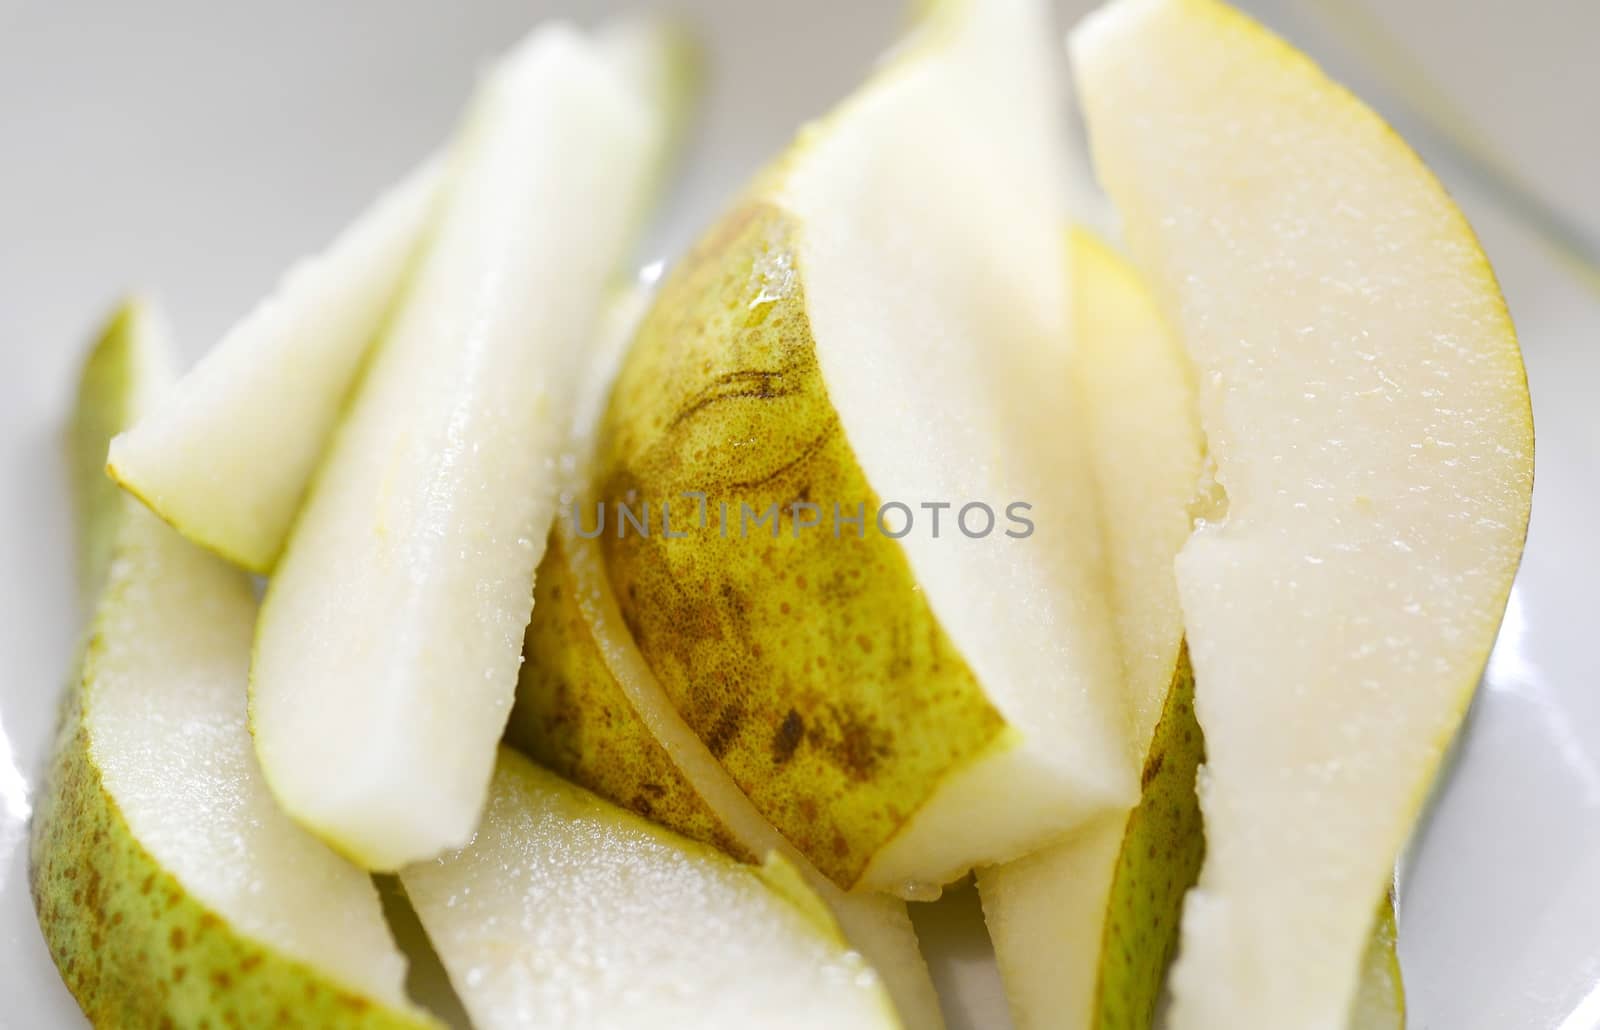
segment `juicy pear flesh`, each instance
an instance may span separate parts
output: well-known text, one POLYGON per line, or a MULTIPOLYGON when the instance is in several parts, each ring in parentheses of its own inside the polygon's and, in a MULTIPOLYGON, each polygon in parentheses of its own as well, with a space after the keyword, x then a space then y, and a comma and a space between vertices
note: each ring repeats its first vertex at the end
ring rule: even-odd
POLYGON ((1098 533, 1078 435, 1063 431, 1058 392, 1043 387, 1061 367, 1064 263, 1060 234, 1038 223, 1058 207, 1058 141, 1043 7, 1028 0, 940 6, 912 47, 769 171, 666 283, 619 378, 602 433, 597 491, 611 518, 601 539, 612 584, 629 627, 672 701, 763 813, 837 884, 921 896, 977 864, 1011 858, 1060 833, 1075 820, 1133 800, 1133 777, 1122 744, 1111 633, 1101 608, 1098 533), (986 540, 966 540, 954 525, 959 507, 986 502, 1001 524, 986 540), (917 510, 912 532, 892 540, 875 519, 882 501, 917 510), (1042 514, 1027 541, 1006 537, 1005 510, 1017 501, 1042 514), (655 512, 648 534, 619 523, 618 503, 655 512), (941 533, 921 505, 946 503, 941 533), (660 522, 663 503, 673 509, 672 534, 660 522), (864 517, 862 532, 834 518, 864 517))
MULTIPOLYGON (((757 513, 801 498, 877 510, 877 500, 852 455, 823 386, 806 322, 803 291, 794 269, 789 219, 767 204, 736 209, 668 275, 620 373, 603 428, 596 487, 608 520, 600 542, 613 591, 629 628, 675 706, 764 815, 827 876, 848 887, 950 769, 980 754, 1005 727, 931 613, 900 548, 870 523, 859 540, 851 529, 795 531, 791 512, 741 535, 741 505, 757 513), (616 527, 617 503, 638 505, 667 503, 681 540, 654 524, 650 536, 616 527), (706 528, 699 527, 697 502, 684 491, 704 492, 706 528)), ((579 511, 582 532, 594 532, 596 511, 579 511)))
MULTIPOLYGON (((97 606, 78 680, 68 692, 49 775, 33 821, 30 879, 41 930, 68 987, 95 1025, 268 1025, 293 1012, 299 1021, 369 1027, 422 1027, 433 1022, 410 1006, 402 990, 406 964, 389 936, 371 880, 293 823, 272 801, 256 765, 244 714, 244 681, 256 605, 246 576, 191 545, 119 492, 80 490, 80 561, 109 561, 109 578, 97 606), (110 535, 109 557, 98 544, 110 535)), ((86 366, 74 422, 75 446, 100 451, 159 388, 168 359, 142 312, 129 308, 119 315, 86 366)))
POLYGON ((1191 707, 1193 688, 1172 561, 1193 529, 1189 506, 1202 468, 1202 447, 1191 385, 1182 350, 1135 271, 1086 232, 1070 234, 1075 357, 1071 385, 1084 407, 1109 561, 1109 600, 1123 658, 1123 682, 1142 770, 1140 803, 1130 812, 1115 813, 1055 845, 1010 864, 979 871, 980 891, 1014 1020, 1021 1027, 1149 1027, 1176 941, 1182 899, 1198 871, 1204 844, 1193 779, 1204 747, 1191 707))
POLYGON ((1182 655, 1144 765, 1142 799, 1131 813, 1095 822, 1057 844, 1016 861, 977 873, 981 896, 1013 1020, 1019 1028, 1072 1027, 1098 1029, 1151 1026, 1168 966, 1176 945, 1183 897, 1196 878, 1204 851, 1204 838, 1194 788, 1194 773, 1203 756, 1203 743, 1192 712, 1193 683, 1186 656, 1182 655))
POLYGON ((1175 1027, 1341 1026, 1352 1004, 1371 921, 1370 898, 1380 893, 1488 654, 1522 548, 1531 486, 1532 437, 1526 385, 1514 334, 1488 265, 1463 218, 1419 161, 1382 122, 1287 45, 1213 0, 1125 0, 1102 11, 1076 33, 1073 49, 1096 165, 1125 223, 1130 246, 1180 331, 1199 379, 1201 418, 1224 504, 1180 554, 1177 570, 1208 758, 1198 784, 1209 849, 1199 884, 1186 903, 1179 959, 1173 975, 1175 1027))
MULTIPOLYGON (((1194 687, 1172 561, 1192 530, 1192 513, 1206 513, 1207 495, 1195 496, 1203 449, 1186 359, 1152 296, 1129 265, 1086 232, 1074 231, 1071 236, 1077 384, 1086 405, 1110 559, 1112 607, 1119 633, 1135 740, 1144 742, 1140 800, 1132 812, 1100 821, 1060 843, 1010 864, 979 871, 980 891, 1014 1021, 1020 1027, 1149 1027, 1155 1017, 1169 961, 1176 950, 1183 897, 1196 880, 1204 853, 1204 835, 1195 782, 1205 743, 1193 710, 1194 687)), ((1374 1030, 1404 1012, 1391 906, 1386 894, 1362 983, 1363 999, 1351 1026, 1374 1030)))
MULTIPOLYGON (((111 474, 190 539, 257 573, 267 574, 275 564, 373 341, 380 337, 425 245, 446 179, 446 159, 434 158, 376 201, 321 253, 293 266, 275 291, 235 326, 175 387, 163 404, 112 444, 111 474)), ((698 78, 695 47, 678 25, 664 19, 643 17, 611 22, 598 33, 597 46, 641 101, 657 111, 671 139, 681 134, 698 78)), ((641 194, 636 203, 636 218, 651 198, 641 194)))
POLYGON ((764 1027, 885 1027, 897 1025, 882 983, 842 939, 818 900, 781 861, 764 871, 666 831, 544 771, 512 751, 503 751, 481 825, 468 848, 402 870, 401 881, 476 1026, 483 1030, 541 1025, 572 1027, 745 1027, 756 1014, 764 1027))
POLYGON ((111 443, 110 474, 191 540, 257 573, 268 573, 279 556, 305 492, 371 344, 379 334, 417 254, 444 178, 441 160, 433 160, 377 200, 323 252, 292 267, 274 292, 240 321, 150 412, 111 443))
POLYGON ((293 815, 364 866, 388 870, 466 842, 478 817, 513 696, 533 577, 552 518, 572 395, 605 286, 625 251, 634 212, 663 143, 660 126, 606 55, 572 30, 557 26, 536 32, 487 82, 465 129, 435 238, 329 452, 267 594, 257 637, 250 698, 257 749, 274 792, 293 815))

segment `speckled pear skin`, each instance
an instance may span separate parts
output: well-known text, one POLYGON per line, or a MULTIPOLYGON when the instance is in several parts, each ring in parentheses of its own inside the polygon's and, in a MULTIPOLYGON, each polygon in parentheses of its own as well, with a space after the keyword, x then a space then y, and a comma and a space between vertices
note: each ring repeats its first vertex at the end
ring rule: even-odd
MULTIPOLYGON (((33 820, 30 883, 40 927, 62 978, 93 1025, 106 1028, 343 1027, 395 1030, 431 1027, 436 1024, 404 1016, 329 982, 313 969, 235 933, 220 916, 192 897, 142 849, 102 786, 82 720, 85 684, 79 683, 69 693, 48 782, 33 820)), ((91 638, 84 661, 84 680, 93 675, 97 643, 91 638)))
MULTIPOLYGON (((83 647, 77 679, 65 693, 53 754, 31 823, 29 882, 40 929, 63 980, 93 1025, 107 1028, 344 1027, 422 1030, 436 1023, 389 1010, 333 984, 312 969, 234 932, 223 918, 193 897, 140 846, 101 780, 85 718, 104 644, 97 624, 83 647)), ((122 530, 137 503, 116 488, 105 489, 104 457, 110 438, 136 417, 135 406, 152 391, 148 377, 165 372, 165 356, 136 345, 133 322, 142 316, 131 302, 115 314, 84 366, 68 436, 78 520, 77 546, 81 581, 103 608, 119 603, 130 563, 120 559, 127 544, 122 530)))
POLYGON ((535 580, 533 617, 527 632, 515 706, 507 728, 507 741, 552 771, 606 799, 692 839, 714 846, 743 861, 760 860, 743 847, 674 763, 610 672, 581 606, 559 530, 553 530, 535 580))
POLYGON ((1166 970, 1175 952, 1184 895, 1197 879, 1204 852, 1202 820, 1195 789, 1196 770, 1204 757, 1203 737, 1193 711, 1194 679, 1186 647, 1181 649, 1173 677, 1143 768, 1141 801, 1129 816, 1108 901, 1096 990, 1094 1025, 1098 1030, 1150 1029, 1166 970))
MULTIPOLYGON (((866 481, 827 396, 814 351, 788 215, 751 194, 718 223, 665 281, 620 373, 601 426, 595 484, 612 517, 617 503, 649 502, 653 519, 649 538, 609 520, 600 542, 622 615, 671 701, 762 813, 828 877, 846 889, 947 776, 992 743, 1006 727, 928 607, 900 547, 873 525, 879 500, 866 481), (818 504, 823 525, 795 533, 793 502, 818 504), (865 504, 864 538, 849 524, 833 535, 833 503, 848 517, 865 504), (747 522, 741 540, 741 503, 756 515, 777 504, 778 524, 747 522), (673 539, 659 525, 662 501, 671 504, 673 539), (704 526, 695 500, 679 495, 688 490, 707 494, 704 526), (721 504, 727 503, 727 540, 722 537, 721 504)), ((581 521, 586 533, 595 526, 592 507, 581 521)))

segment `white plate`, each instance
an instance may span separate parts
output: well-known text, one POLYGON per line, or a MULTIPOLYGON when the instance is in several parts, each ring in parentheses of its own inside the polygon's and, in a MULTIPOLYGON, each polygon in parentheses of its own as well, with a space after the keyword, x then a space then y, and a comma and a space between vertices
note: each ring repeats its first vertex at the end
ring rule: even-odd
MULTIPOLYGON (((59 433, 81 349, 96 320, 127 286, 154 288, 168 303, 189 357, 196 355, 296 257, 312 249, 444 134, 480 60, 506 46, 551 5, 504 0, 459 9, 418 0, 242 7, 175 0, 136 4, 0 0, 0 573, 0 656, 0 1026, 39 1030, 83 1025, 49 960, 35 924, 26 884, 26 823, 77 630, 59 433)), ((1411 852, 1402 893, 1402 952, 1414 1028, 1503 1030, 1600 1026, 1600 655, 1595 587, 1600 571, 1600 276, 1585 280, 1454 162, 1438 164, 1482 234, 1521 329, 1539 433, 1533 529, 1508 619, 1450 775, 1411 852)), ((1503 147, 1496 161, 1600 236, 1600 144, 1592 130, 1600 85, 1592 50, 1600 36, 1600 6, 1580 0, 1480 6, 1469 14, 1448 0, 1357 7, 1318 0, 1264 0, 1253 7, 1362 86, 1387 86, 1449 123, 1420 74, 1456 109, 1467 130, 1503 147)), ((691 170, 654 247, 670 256, 804 119, 845 93, 894 31, 902 2, 677 0, 706 30, 715 76, 691 170)), ((1005 1026, 1004 1009, 970 889, 918 916, 954 1026, 1005 1026)), ((622 5, 569 2, 588 21, 622 5)))

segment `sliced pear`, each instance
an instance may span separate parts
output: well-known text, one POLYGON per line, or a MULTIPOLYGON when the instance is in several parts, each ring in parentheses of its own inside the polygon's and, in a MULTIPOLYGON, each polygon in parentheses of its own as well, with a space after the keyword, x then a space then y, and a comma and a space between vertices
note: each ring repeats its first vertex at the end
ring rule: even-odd
POLYGON ((330 449, 265 598, 252 670, 252 716, 258 752, 273 792, 293 815, 361 864, 386 871, 467 842, 485 797, 495 752, 513 697, 533 578, 555 509, 558 461, 570 420, 570 405, 607 282, 622 261, 636 214, 665 144, 662 119, 603 52, 569 27, 539 30, 487 81, 458 145, 459 177, 440 217, 437 234, 330 449))
POLYGON ((84 652, 80 677, 67 696, 52 765, 33 820, 30 878, 41 929, 65 981, 95 1026, 276 1025, 291 1011, 298 1023, 400 1028, 436 1025, 404 997, 405 961, 389 935, 371 879, 293 823, 273 802, 256 766, 245 718, 245 678, 256 605, 248 577, 187 542, 120 492, 102 491, 100 461, 111 435, 147 407, 166 379, 167 343, 148 308, 134 302, 118 313, 84 369, 73 426, 81 565, 109 570, 84 652))
POLYGON ((1191 532, 1190 502, 1202 468, 1202 443, 1185 357, 1137 274, 1102 244, 1083 231, 1072 233, 1073 310, 1078 395, 1086 411, 1109 559, 1111 597, 1142 775, 1143 797, 1133 811, 1112 814, 1046 850, 978 873, 980 894, 1015 1023, 1023 1029, 1151 1026, 1165 970, 1175 947, 1182 898, 1198 872, 1204 845, 1193 780, 1204 746, 1191 710, 1193 690, 1172 561, 1191 532))
POLYGON ((149 414, 111 443, 109 474, 193 541, 254 572, 268 573, 276 562, 309 482, 372 342, 378 336, 420 248, 445 175, 444 161, 434 158, 380 198, 322 253, 293 266, 275 291, 227 333, 149 414))
POLYGON ((1388 127, 1305 58, 1245 17, 1212 0, 1121 0, 1090 18, 1072 39, 1097 170, 1124 220, 1129 245, 1181 335, 1198 377, 1200 419, 1216 469, 1217 509, 1179 554, 1177 574, 1208 757, 1198 780, 1208 848, 1198 887, 1188 895, 1173 982, 1175 1027, 1342 1027, 1356 994, 1372 912, 1489 653, 1524 542, 1532 480, 1532 429, 1521 353, 1492 273, 1465 220, 1423 165, 1388 127))
POLYGON ((924 898, 974 865, 1010 859, 1134 798, 1092 499, 1072 411, 1060 410, 1066 308, 1064 243, 1049 219, 1062 214, 1065 168, 1046 5, 1030 0, 937 4, 899 58, 780 160, 667 278, 622 370, 603 425, 596 489, 610 519, 599 540, 620 610, 667 696, 764 815, 834 882, 924 898), (619 531, 618 504, 651 511, 652 532, 619 531), (873 516, 882 501, 915 509, 912 531, 894 540, 905 514, 890 508, 882 531, 873 516), (960 508, 987 503, 996 524, 969 510, 966 524, 989 535, 969 541, 956 526, 960 508), (1026 531, 1006 516, 1011 504, 1032 505, 1033 532, 1026 531), (834 506, 865 524, 832 533, 834 506), (936 537, 927 504, 948 504, 936 537), (741 510, 775 515, 751 529, 741 510))
POLYGON ((77 522, 79 598, 86 610, 94 605, 110 566, 118 528, 124 520, 123 492, 105 473, 107 445, 114 436, 154 407, 160 394, 169 387, 173 374, 169 331, 160 312, 151 302, 136 298, 123 302, 110 318, 81 370, 76 404, 68 428, 70 480, 77 522))
POLYGON ((791 864, 828 906, 849 941, 883 979, 905 1026, 935 1029, 943 1025, 940 1006, 904 902, 885 894, 843 891, 817 870, 760 814, 674 708, 629 636, 607 582, 597 542, 576 536, 569 519, 559 520, 540 570, 529 649, 508 738, 537 757, 550 758, 561 773, 612 801, 685 835, 745 859, 775 853, 791 864))
MULTIPOLYGON (((536 577, 534 613, 528 630, 516 704, 507 731, 507 739, 571 781, 662 825, 749 862, 762 855, 781 855, 825 902, 849 940, 881 977, 905 1026, 935 1030, 943 1024, 940 1006, 904 903, 881 894, 843 892, 814 868, 757 811, 675 709, 637 650, 612 596, 596 541, 578 536, 569 517, 561 517, 554 528, 536 577)), ((569 501, 586 495, 594 428, 618 364, 651 297, 641 289, 621 296, 608 306, 592 372, 578 398, 570 452, 574 459, 569 501)))
MULTIPOLYGON (((434 157, 374 203, 323 252, 294 266, 274 291, 224 336, 150 413, 111 444, 110 474, 190 539, 255 572, 268 574, 276 563, 317 468, 374 341, 380 337, 425 248, 441 195, 456 171, 445 157, 434 157)), ((602 29, 594 45, 662 121, 662 139, 680 138, 699 74, 694 44, 678 24, 664 18, 640 17, 615 21, 602 29)), ((645 190, 634 201, 637 222, 655 190, 645 190)), ((652 174, 659 181, 666 167, 662 159, 652 174)))
POLYGON ((501 754, 482 823, 468 847, 401 871, 401 881, 474 1024, 482 1030, 533 1026, 590 1027, 746 1027, 889 1027, 898 1025, 881 981, 845 943, 823 904, 783 860, 774 856, 765 867, 751 867, 641 819, 506 750, 501 754))
MULTIPOLYGON (((1151 1026, 1169 962, 1176 948, 1182 902, 1199 871, 1205 847, 1194 777, 1204 757, 1203 735, 1193 713, 1193 675, 1186 651, 1173 560, 1191 532, 1193 513, 1205 514, 1205 502, 1190 504, 1202 475, 1203 445, 1186 358, 1137 273, 1089 232, 1072 233, 1077 386, 1086 409, 1110 561, 1112 600, 1142 771, 1141 801, 1131 812, 1095 823, 1049 849, 977 873, 980 893, 1014 1021, 1020 1028, 1151 1026)), ((1351 1026, 1369 1030, 1391 1025, 1403 1014, 1403 993, 1396 956, 1393 911, 1386 893, 1363 982, 1364 1004, 1351 1026)))
POLYGON ((656 13, 634 13, 610 19, 595 32, 595 45, 628 81, 641 101, 653 109, 662 124, 663 149, 655 173, 654 187, 644 196, 635 220, 641 223, 648 217, 650 204, 654 202, 669 174, 671 161, 686 136, 701 89, 704 71, 700 44, 688 27, 678 18, 656 13))

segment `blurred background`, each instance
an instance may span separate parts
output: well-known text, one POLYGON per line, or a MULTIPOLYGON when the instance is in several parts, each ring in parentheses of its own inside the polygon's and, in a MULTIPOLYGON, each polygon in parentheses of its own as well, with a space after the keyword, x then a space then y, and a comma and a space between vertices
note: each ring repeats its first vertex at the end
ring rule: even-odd
MULTIPOLYGON (((0 0, 0 567, 13 583, 0 596, 0 647, 13 682, 0 697, 0 807, 11 804, 10 842, 0 820, 0 869, 19 870, 17 825, 54 716, 49 705, 14 703, 17 681, 49 694, 64 674, 73 632, 66 508, 54 443, 85 336, 121 292, 137 286, 164 300, 191 359, 268 289, 291 260, 310 252, 445 136, 482 63, 550 14, 596 22, 623 3, 527 0, 208 3, 195 0, 0 0)), ((1501 276, 1526 349, 1538 432, 1538 482, 1530 546, 1508 620, 1449 781, 1406 862, 1401 936, 1414 1028, 1600 1027, 1600 663, 1592 643, 1600 568, 1600 190, 1600 3, 1595 0, 1248 0, 1244 5, 1355 88, 1421 150, 1466 208, 1501 276)), ((710 88, 681 183, 642 260, 671 257, 796 127, 849 91, 901 24, 903 0, 662 0, 697 23, 708 48, 710 88)), ((987 1026, 995 989, 972 913, 953 905, 927 923, 943 977, 963 987, 952 1002, 954 1023, 987 1026)), ((0 870, 0 958, 33 946, 25 893, 0 870)), ((0 969, 1 999, 52 977, 47 962, 0 969)), ((1063 26, 1092 5, 1062 3, 1063 26)))

